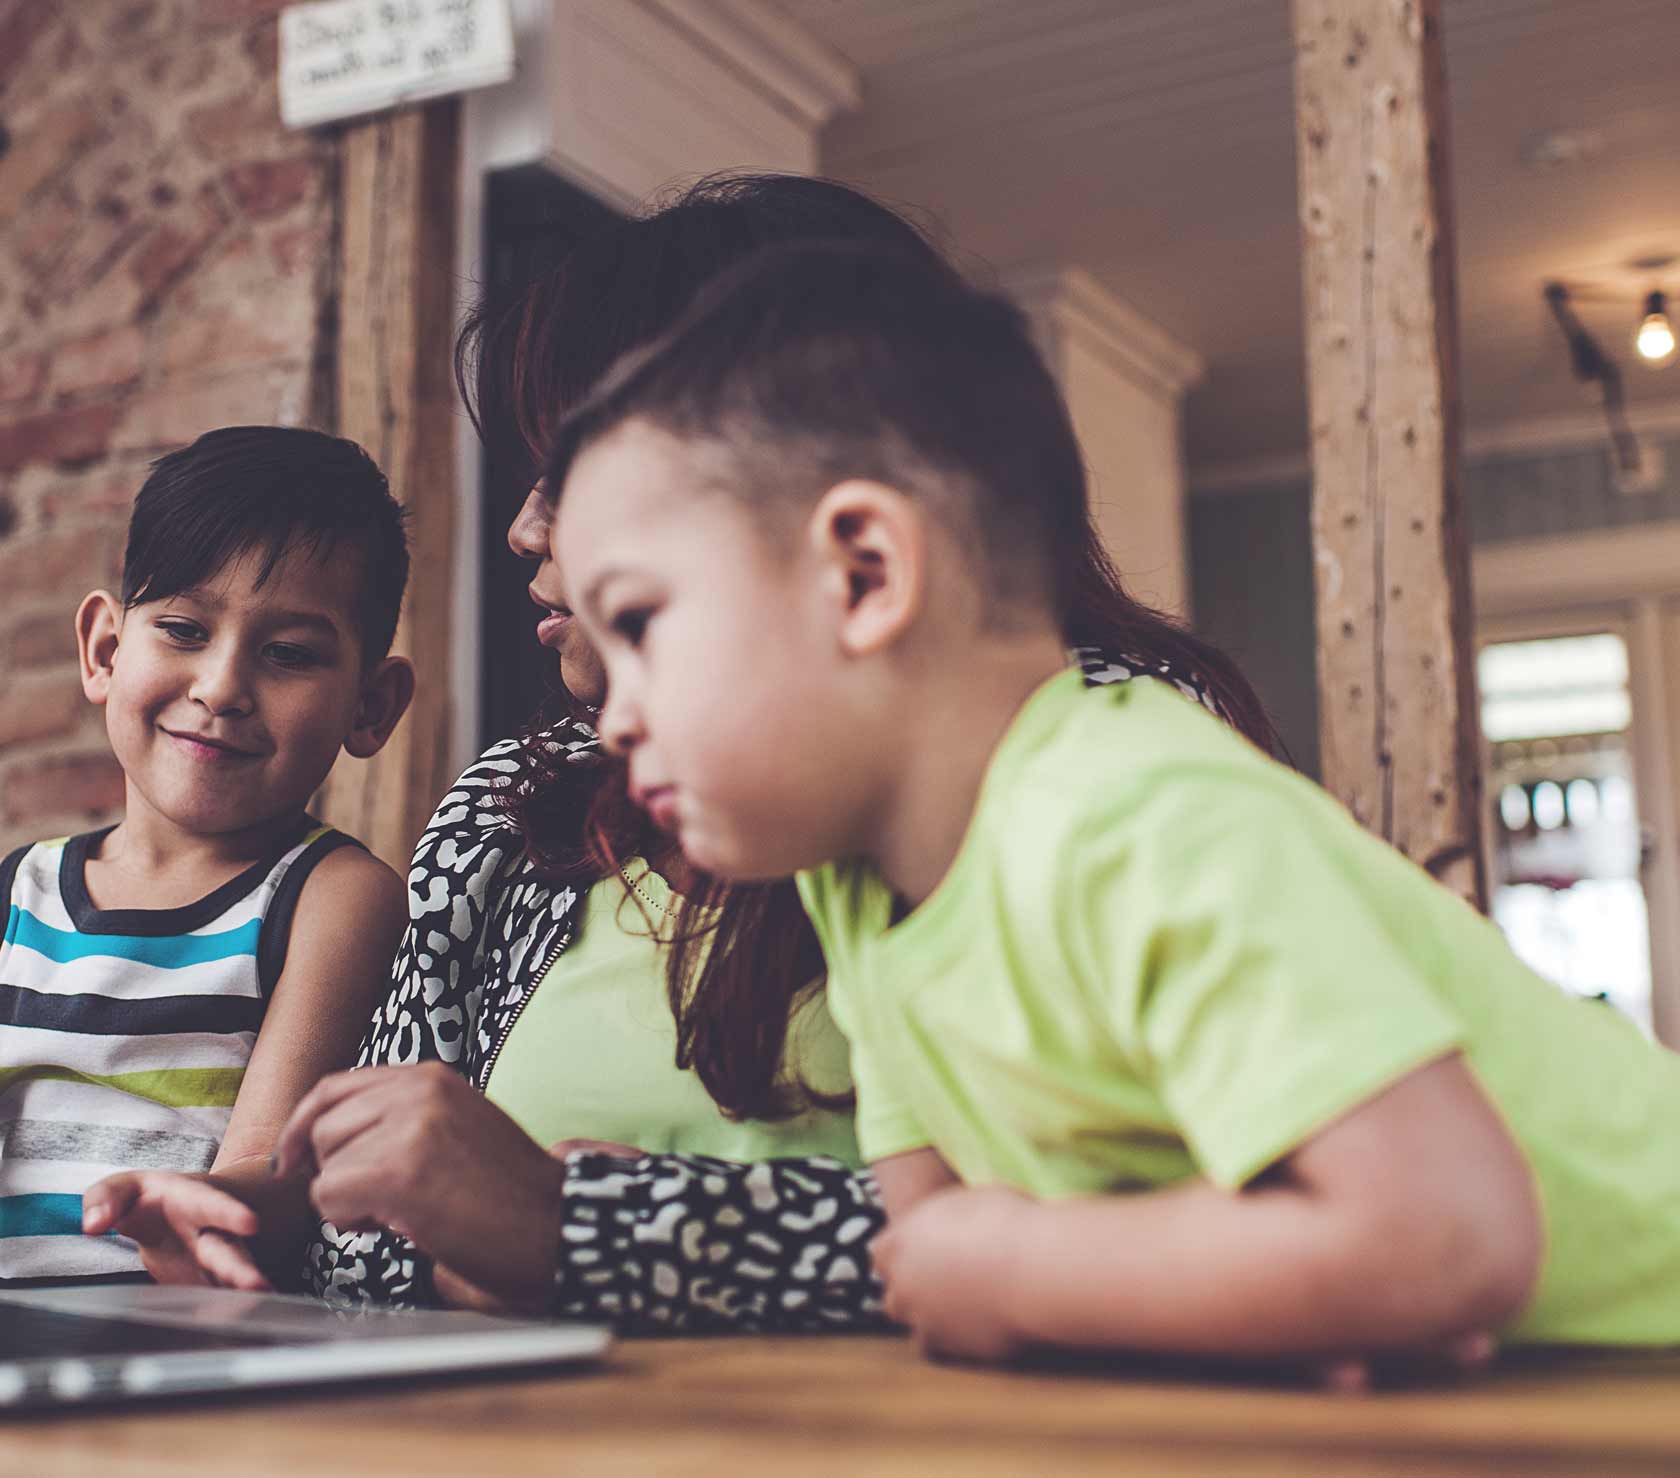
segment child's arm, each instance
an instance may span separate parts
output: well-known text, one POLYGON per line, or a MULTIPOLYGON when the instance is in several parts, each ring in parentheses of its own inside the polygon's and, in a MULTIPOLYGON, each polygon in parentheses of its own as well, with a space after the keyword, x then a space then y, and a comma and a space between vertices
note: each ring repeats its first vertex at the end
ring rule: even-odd
POLYGON ((113 1230, 138 1241, 148 1269, 160 1281, 209 1281, 250 1288, 267 1286, 257 1264, 282 1260, 301 1248, 310 1220, 305 1181, 274 1179, 269 1156, 290 1112, 319 1079, 352 1063, 360 1036, 385 988, 392 955, 407 916, 403 885, 392 870, 359 848, 343 847, 320 860, 300 892, 283 970, 275 986, 219 1152, 208 1175, 137 1171, 108 1177, 84 1195, 84 1229, 92 1234, 113 1230), (235 1239, 254 1237, 250 1252, 235 1239))
POLYGON ((882 1203, 890 1221, 895 1224, 907 1217, 916 1205, 931 1195, 957 1186, 960 1180, 937 1150, 925 1147, 875 1160, 871 1166, 882 1203))
POLYGON ((1160 1191, 1044 1202, 1000 1190, 954 1190, 932 1196, 886 1232, 874 1249, 890 1314, 910 1324, 932 1350, 995 1359, 1034 1344, 1235 1356, 1336 1354, 1447 1345, 1455 1336, 1498 1329, 1520 1313, 1538 1277, 1543 1237, 1534 1183, 1521 1153, 1459 1055, 1452 1055, 1415 1071, 1315 1135, 1248 1188, 1232 1194, 1199 1180, 1160 1191))

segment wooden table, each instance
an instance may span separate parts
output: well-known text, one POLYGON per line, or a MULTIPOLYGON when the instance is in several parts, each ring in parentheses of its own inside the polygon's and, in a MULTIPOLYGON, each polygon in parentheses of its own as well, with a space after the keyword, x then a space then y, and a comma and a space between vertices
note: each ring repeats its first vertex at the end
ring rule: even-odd
POLYGON ((927 1365, 900 1339, 854 1338, 732 1338, 621 1342, 603 1364, 559 1377, 247 1401, 0 1422, 0 1474, 243 1478, 282 1474, 453 1475, 492 1473, 586 1474, 593 1478, 676 1473, 695 1478, 805 1478, 816 1473, 926 1478, 1083 1473, 1234 1478, 1393 1478, 1443 1474, 1591 1475, 1680 1474, 1680 1356, 1602 1358, 1499 1368, 1460 1386, 1355 1396, 1084 1369, 1009 1373, 927 1365))

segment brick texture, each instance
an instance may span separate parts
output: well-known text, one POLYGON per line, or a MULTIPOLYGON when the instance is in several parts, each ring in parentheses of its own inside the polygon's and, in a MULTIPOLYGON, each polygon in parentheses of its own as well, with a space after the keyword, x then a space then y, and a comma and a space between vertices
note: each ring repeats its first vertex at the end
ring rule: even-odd
POLYGON ((123 773, 108 752, 93 751, 86 754, 58 757, 36 755, 13 763, 0 783, 0 820, 19 841, 61 835, 70 830, 86 830, 120 815, 124 797, 123 773))
POLYGON ((76 645, 71 612, 51 610, 20 618, 13 623, 6 655, 13 675, 43 667, 64 665, 76 661, 76 645))
POLYGON ((151 458, 221 423, 300 423, 324 398, 316 378, 332 365, 332 346, 319 341, 333 284, 335 143, 330 133, 298 134, 280 126, 274 73, 279 0, 110 0, 65 5, 0 2, 0 398, 0 685, 0 847, 115 818, 123 790, 98 717, 80 695, 70 631, 75 606, 88 589, 116 584, 127 508, 151 458))
POLYGON ((17 679, 9 684, 6 704, 0 705, 0 744, 13 745, 32 740, 69 737, 79 727, 85 699, 74 671, 68 674, 17 679))

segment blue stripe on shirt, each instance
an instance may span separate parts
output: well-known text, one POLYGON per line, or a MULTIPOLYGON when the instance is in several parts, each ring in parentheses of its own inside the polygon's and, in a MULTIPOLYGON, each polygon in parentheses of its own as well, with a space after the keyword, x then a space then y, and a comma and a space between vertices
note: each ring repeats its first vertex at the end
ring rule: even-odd
POLYGON ((242 956, 255 956, 263 922, 259 918, 233 929, 207 935, 149 936, 85 934, 57 929, 14 904, 8 923, 7 942, 40 954, 58 965, 93 956, 115 957, 163 969, 175 969, 242 956))
POLYGON ((82 1235, 83 1198, 76 1194, 40 1193, 17 1195, 0 1198, 0 1238, 33 1236, 82 1235))

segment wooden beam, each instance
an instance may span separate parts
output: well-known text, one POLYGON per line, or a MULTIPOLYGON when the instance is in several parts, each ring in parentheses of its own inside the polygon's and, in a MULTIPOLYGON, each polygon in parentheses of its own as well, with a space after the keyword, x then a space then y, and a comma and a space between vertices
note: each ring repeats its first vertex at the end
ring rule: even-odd
POLYGON ((450 553, 453 520, 455 419, 451 365, 459 130, 459 103, 453 99, 398 111, 350 127, 344 134, 340 194, 341 225, 337 397, 338 432, 362 444, 378 461, 410 515, 412 574, 394 649, 413 659, 419 677, 416 701, 383 752, 367 762, 341 756, 323 790, 317 814, 359 838, 401 873, 406 873, 412 847, 448 782, 450 553))
POLYGON ((1457 336, 1447 117, 1439 0, 1293 0, 1299 177, 1311 439, 1323 781, 1357 818, 1478 906, 1485 908, 1480 759, 1474 683, 1468 551, 1460 505, 1457 336))

